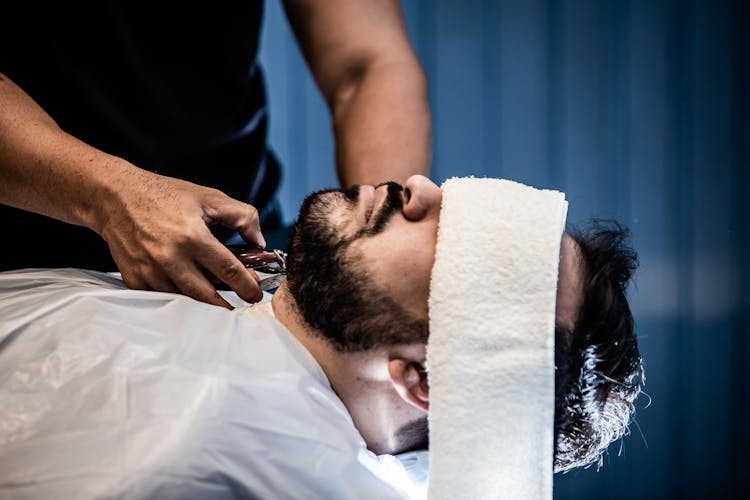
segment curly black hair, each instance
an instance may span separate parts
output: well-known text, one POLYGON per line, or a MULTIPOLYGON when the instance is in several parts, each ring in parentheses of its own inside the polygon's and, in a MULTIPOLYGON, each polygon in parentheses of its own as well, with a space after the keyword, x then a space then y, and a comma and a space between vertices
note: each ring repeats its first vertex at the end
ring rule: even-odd
POLYGON ((560 472, 597 462, 601 466, 604 452, 609 444, 627 433, 631 417, 634 412, 634 401, 640 392, 645 379, 641 357, 638 348, 633 319, 626 296, 626 289, 638 264, 637 255, 627 244, 629 231, 614 221, 606 221, 595 219, 584 230, 574 229, 567 231, 580 247, 585 278, 583 306, 573 332, 556 329, 555 432, 555 447, 554 470, 560 472))

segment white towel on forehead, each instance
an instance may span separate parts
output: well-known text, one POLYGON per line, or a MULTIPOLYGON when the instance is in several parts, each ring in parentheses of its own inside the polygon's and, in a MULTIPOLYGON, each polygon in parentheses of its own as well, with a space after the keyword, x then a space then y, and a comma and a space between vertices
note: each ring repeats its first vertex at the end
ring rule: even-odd
POLYGON ((443 183, 443 197, 430 293, 430 332, 427 357, 430 391, 430 440, 431 460, 428 492, 431 499, 485 498, 552 499, 554 399, 554 322, 560 243, 568 207, 563 193, 538 189, 501 179, 453 178, 443 183))

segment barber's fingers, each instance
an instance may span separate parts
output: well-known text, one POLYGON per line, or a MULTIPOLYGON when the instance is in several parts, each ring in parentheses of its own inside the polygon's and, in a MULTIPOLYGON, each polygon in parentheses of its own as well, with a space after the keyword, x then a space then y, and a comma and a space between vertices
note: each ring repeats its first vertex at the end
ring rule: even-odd
POLYGON ((222 298, 196 265, 183 261, 177 264, 173 264, 164 270, 170 275, 159 272, 154 268, 141 272, 137 272, 126 269, 121 272, 123 280, 129 289, 177 293, 181 293, 194 299, 211 304, 231 309, 231 305, 222 298))
POLYGON ((144 278, 140 274, 133 271, 129 268, 122 267, 118 265, 120 271, 121 277, 126 286, 130 289, 137 290, 151 290, 153 289, 144 278))
POLYGON ((261 232, 258 212, 253 206, 231 198, 220 191, 215 191, 209 202, 204 206, 204 210, 210 219, 210 222, 215 222, 234 229, 241 235, 243 239, 249 243, 254 243, 265 249, 266 242, 261 232))
POLYGON ((231 305, 219 295, 215 288, 207 279, 195 264, 188 262, 182 262, 171 269, 170 277, 181 293, 199 301, 227 308, 232 309, 231 305))
POLYGON ((179 293, 178 289, 167 275, 159 269, 152 266, 148 267, 140 266, 131 266, 133 267, 120 266, 122 280, 129 289, 137 290, 154 291, 172 293, 179 293))
POLYGON ((153 273, 145 278, 151 290, 162 292, 173 293, 178 293, 179 291, 172 281, 169 277, 162 273, 153 273))
POLYGON ((239 297, 248 302, 257 302, 262 299, 263 293, 259 285, 257 275, 251 270, 246 268, 233 253, 216 240, 202 248, 200 255, 200 264, 236 292, 239 297))

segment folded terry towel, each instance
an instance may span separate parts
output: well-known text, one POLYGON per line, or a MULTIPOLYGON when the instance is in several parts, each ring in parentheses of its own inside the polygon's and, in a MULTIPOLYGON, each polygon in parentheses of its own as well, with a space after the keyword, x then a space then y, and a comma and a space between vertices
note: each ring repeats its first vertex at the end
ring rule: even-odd
POLYGON ((428 495, 431 499, 552 498, 554 398, 554 329, 559 247, 568 208, 562 192, 537 189, 504 179, 453 178, 443 183, 443 197, 430 293, 430 334, 427 360, 430 390, 430 438, 431 460, 428 495))

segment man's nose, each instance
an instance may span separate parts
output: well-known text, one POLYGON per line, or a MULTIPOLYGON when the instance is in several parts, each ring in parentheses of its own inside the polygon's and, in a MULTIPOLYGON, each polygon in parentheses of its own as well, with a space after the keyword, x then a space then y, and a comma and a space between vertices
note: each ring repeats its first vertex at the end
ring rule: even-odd
POLYGON ((433 214, 438 214, 442 198, 442 193, 441 189, 425 176, 419 175, 414 175, 409 177, 403 187, 404 204, 402 210, 404 217, 408 220, 417 221, 433 214))

